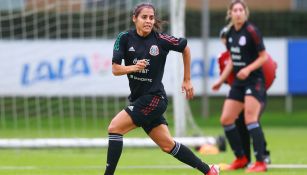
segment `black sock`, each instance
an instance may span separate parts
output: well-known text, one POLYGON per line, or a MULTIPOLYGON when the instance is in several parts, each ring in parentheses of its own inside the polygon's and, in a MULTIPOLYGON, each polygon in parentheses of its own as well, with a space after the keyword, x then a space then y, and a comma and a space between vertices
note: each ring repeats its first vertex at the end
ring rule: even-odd
POLYGON ((264 151, 264 155, 266 156, 269 156, 270 154, 270 152, 267 147, 267 142, 264 134, 262 128, 260 124, 261 131, 262 130, 264 141, 264 149, 263 147, 264 151))
POLYGON ((173 155, 176 158, 182 162, 192 167, 197 169, 203 173, 206 174, 209 172, 210 168, 207 164, 201 161, 190 149, 183 145, 177 142, 175 142, 175 146, 174 147, 169 154, 173 155))
POLYGON ((257 122, 255 123, 248 124, 247 129, 248 127, 249 132, 253 142, 254 151, 256 158, 257 161, 263 161, 264 147, 264 136, 261 127, 259 127, 259 123, 257 122))
POLYGON ((244 112, 241 112, 238 119, 236 119, 235 124, 239 134, 240 134, 241 141, 242 145, 242 150, 243 148, 244 153, 249 161, 250 163, 251 159, 251 145, 249 132, 245 124, 244 117, 244 112))
POLYGON ((121 134, 109 133, 109 141, 107 157, 107 162, 106 169, 104 175, 113 175, 116 168, 117 164, 122 152, 123 144, 123 137, 121 134))
POLYGON ((241 139, 238 131, 235 124, 231 124, 231 125, 224 126, 224 131, 228 141, 236 157, 242 157, 244 155, 244 151, 243 151, 241 139))

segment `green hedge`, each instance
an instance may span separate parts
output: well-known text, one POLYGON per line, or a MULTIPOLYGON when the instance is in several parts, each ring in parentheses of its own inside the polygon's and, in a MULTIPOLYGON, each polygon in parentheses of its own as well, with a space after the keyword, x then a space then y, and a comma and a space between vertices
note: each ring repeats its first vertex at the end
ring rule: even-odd
MULTIPOLYGON (((269 37, 307 37, 307 11, 295 12, 286 11, 280 12, 262 12, 252 12, 250 16, 250 21, 256 25, 260 30, 263 35, 269 37)), ((189 37, 197 37, 201 36, 201 12, 197 11, 187 11, 186 16, 186 35, 189 37)), ((210 36, 217 37, 223 25, 226 25, 225 16, 225 11, 217 11, 213 12, 210 12, 210 36)))
MULTIPOLYGON (((19 12, 13 12, 14 19, 12 20, 8 18, 9 13, 5 12, 0 12, 0 39, 18 39, 29 38, 27 39, 40 38, 48 39, 57 38, 95 38, 105 37, 114 38, 120 31, 127 30, 127 24, 123 23, 119 23, 119 28, 115 29, 111 26, 106 29, 108 31, 103 31, 106 22, 111 23, 117 19, 111 18, 106 21, 104 21, 102 17, 106 14, 98 11, 96 15, 92 13, 86 13, 81 15, 80 13, 66 14, 65 13, 58 15, 53 12, 40 12, 31 14, 24 18, 19 12), (81 26, 84 30, 78 30, 81 26), (99 18, 92 18, 96 16, 99 18), (26 24, 25 27, 21 25, 26 24)), ((285 11, 283 12, 251 12, 250 21, 254 23, 260 30, 265 37, 307 37, 307 11, 285 11)), ((201 28, 202 16, 200 11, 194 11, 188 10, 186 13, 186 33, 187 37, 201 37, 201 28)), ((225 11, 212 11, 210 14, 210 37, 217 37, 222 26, 226 24, 225 19, 225 11)), ((167 12, 162 12, 162 19, 168 19, 167 12)), ((113 16, 114 10, 108 10, 109 16, 113 16)), ((123 13, 119 18, 125 18, 128 14, 123 13)), ((165 30, 169 30, 169 26, 165 26, 165 30)), ((131 27, 134 24, 130 24, 131 27)))

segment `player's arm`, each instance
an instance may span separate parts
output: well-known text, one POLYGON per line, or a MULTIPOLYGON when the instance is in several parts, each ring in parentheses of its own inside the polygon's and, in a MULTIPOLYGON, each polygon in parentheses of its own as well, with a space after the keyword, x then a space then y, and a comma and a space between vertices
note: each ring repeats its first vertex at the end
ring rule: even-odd
POLYGON ((192 99, 194 95, 194 90, 191 81, 191 55, 189 46, 186 46, 182 53, 183 58, 184 70, 184 74, 182 86, 182 91, 186 93, 186 98, 188 99, 192 99))
POLYGON ((266 62, 267 58, 268 58, 267 53, 264 49, 263 51, 259 52, 259 57, 251 64, 246 67, 246 69, 247 69, 251 72, 259 68, 266 62))
POLYGON ((112 71, 113 75, 118 76, 127 74, 135 72, 142 70, 146 67, 146 63, 145 59, 141 59, 143 60, 138 60, 136 64, 134 65, 130 65, 128 66, 122 65, 115 63, 112 64, 112 71))
POLYGON ((238 78, 243 80, 247 78, 251 72, 261 67, 266 61, 268 57, 266 51, 264 50, 262 51, 260 51, 259 54, 258 58, 253 62, 244 68, 239 71, 237 75, 238 78))
POLYGON ((179 52, 181 52, 183 57, 184 69, 184 74, 182 86, 182 92, 185 92, 187 100, 188 99, 192 99, 194 95, 194 92, 193 87, 191 81, 191 69, 190 71, 191 63, 191 55, 189 46, 187 44, 187 40, 184 38, 176 38, 176 37, 161 33, 159 34, 160 42, 161 46, 167 51, 171 50, 179 52))
POLYGON ((221 74, 221 75, 217 81, 213 84, 212 89, 215 91, 219 90, 219 89, 221 86, 225 81, 232 71, 233 67, 233 64, 232 59, 229 59, 229 60, 225 68, 221 74))
POLYGON ((251 40, 255 45, 255 47, 258 53, 258 58, 255 59, 255 61, 248 65, 244 68, 240 70, 236 76, 240 79, 242 80, 246 79, 249 75, 250 73, 259 68, 265 63, 268 57, 268 56, 265 50, 265 46, 264 45, 262 36, 260 32, 255 26, 251 25, 250 24, 247 28, 248 33, 249 32, 251 40))

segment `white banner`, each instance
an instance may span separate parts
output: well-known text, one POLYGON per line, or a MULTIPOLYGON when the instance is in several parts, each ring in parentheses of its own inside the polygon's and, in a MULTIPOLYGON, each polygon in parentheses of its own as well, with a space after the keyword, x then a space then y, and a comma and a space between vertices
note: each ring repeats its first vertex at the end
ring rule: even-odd
POLYGON ((70 40, 68 41, 1 41, 0 46, 1 69, 0 78, 2 79, 0 87, 0 93, 3 95, 78 95, 126 95, 129 91, 127 78, 125 76, 117 77, 113 77, 111 69, 112 59, 113 40, 93 41, 95 40, 70 40))
MULTIPOLYGON (((273 59, 277 62, 278 66, 276 74, 276 79, 271 87, 268 92, 270 94, 279 95, 283 95, 287 93, 287 59, 288 51, 287 44, 287 39, 274 39, 270 38, 264 40, 267 52, 271 55, 273 59)), ((224 52, 226 49, 225 47, 219 39, 211 39, 209 43, 209 59, 209 64, 209 70, 205 73, 209 75, 209 80, 208 84, 209 94, 213 95, 217 95, 226 94, 229 89, 228 85, 223 85, 219 92, 212 92, 211 88, 213 84, 217 79, 219 75, 219 68, 218 64, 217 59, 220 53, 224 52)), ((192 78, 194 86, 195 86, 196 94, 200 95, 203 89, 203 81, 202 83, 204 71, 203 55, 203 51, 201 48, 201 41, 198 39, 189 39, 189 45, 191 49, 192 57, 193 61, 192 62, 192 78)))
MULTIPOLYGON (((113 76, 111 68, 112 62, 112 52, 114 40, 72 40, 54 41, 47 40, 43 41, 0 41, 0 58, 1 62, 0 67, 0 95, 8 95, 12 96, 17 95, 29 96, 38 95, 46 96, 59 95, 107 95, 127 96, 129 93, 129 88, 128 81, 126 76, 113 76)), ((269 39, 264 41, 268 51, 278 63, 278 68, 277 77, 270 91, 270 94, 285 94, 287 91, 287 45, 287 41, 283 39, 269 39)), ((192 55, 192 79, 197 95, 201 95, 203 88, 202 80, 204 73, 204 69, 201 40, 197 39, 190 39, 189 44, 192 55)), ((219 72, 216 58, 220 52, 225 50, 223 45, 216 39, 212 39, 209 46, 210 64, 210 68, 208 71, 210 78, 208 86, 210 87, 217 77, 219 72)), ((167 61, 163 80, 166 90, 169 95, 173 94, 172 61, 170 57, 167 61)), ((213 95, 218 94, 224 94, 228 91, 226 84, 219 93, 209 93, 213 95)))

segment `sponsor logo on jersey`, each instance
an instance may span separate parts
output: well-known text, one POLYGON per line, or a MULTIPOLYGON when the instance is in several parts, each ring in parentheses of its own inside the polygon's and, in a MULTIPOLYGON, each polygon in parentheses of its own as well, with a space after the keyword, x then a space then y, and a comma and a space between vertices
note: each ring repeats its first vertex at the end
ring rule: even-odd
POLYGON ((159 49, 157 45, 152 45, 149 52, 150 55, 155 56, 159 55, 159 49))
POLYGON ((137 64, 138 59, 136 58, 133 59, 133 64, 137 64))
POLYGON ((242 46, 246 45, 246 37, 245 36, 241 36, 239 40, 239 45, 242 46))
POLYGON ((229 43, 232 43, 233 40, 231 36, 228 40, 229 43))
POLYGON ((231 52, 236 53, 240 53, 240 47, 233 47, 233 45, 230 49, 231 52))
POLYGON ((133 46, 131 46, 128 51, 133 52, 135 52, 135 50, 133 46))

